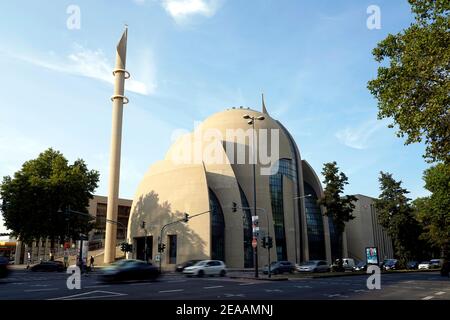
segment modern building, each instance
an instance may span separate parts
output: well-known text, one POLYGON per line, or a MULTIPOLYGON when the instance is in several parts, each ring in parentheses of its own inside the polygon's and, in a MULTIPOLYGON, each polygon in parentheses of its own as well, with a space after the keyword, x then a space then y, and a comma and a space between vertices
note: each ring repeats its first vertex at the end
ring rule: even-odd
MULTIPOLYGON (((252 216, 258 216, 259 238, 265 235, 272 235, 274 245, 270 253, 271 260, 286 260, 297 262, 313 259, 324 259, 330 262, 333 256, 330 238, 334 233, 328 218, 323 216, 324 210, 315 201, 324 193, 316 173, 306 160, 302 159, 299 149, 291 135, 281 123, 270 116, 263 104, 263 112, 242 108, 233 108, 212 115, 195 128, 193 132, 182 136, 171 146, 164 159, 151 166, 138 187, 133 202, 128 228, 128 242, 133 244, 133 251, 127 257, 143 259, 145 251, 152 262, 161 259, 162 268, 171 269, 177 263, 190 259, 219 259, 225 261, 228 267, 240 268, 253 266, 252 229, 252 216), (257 150, 258 158, 255 168, 257 211, 253 209, 253 150, 257 150), (163 254, 158 256, 158 239, 162 234, 161 241, 166 246, 163 254), (255 138, 248 122, 249 117, 254 117, 255 138), (190 218, 187 222, 180 222, 165 226, 184 217, 186 212, 190 218), (233 203, 239 204, 235 213, 232 209, 233 203)), ((261 267, 268 262, 268 250, 262 247, 258 240, 258 262, 261 267)))
POLYGON ((346 248, 348 256, 361 261, 365 261, 365 247, 378 247, 379 260, 394 258, 392 239, 387 234, 383 227, 378 223, 378 215, 375 206, 375 198, 369 197, 358 193, 356 196, 358 200, 355 204, 355 208, 353 212, 354 219, 353 219, 346 224, 346 248))

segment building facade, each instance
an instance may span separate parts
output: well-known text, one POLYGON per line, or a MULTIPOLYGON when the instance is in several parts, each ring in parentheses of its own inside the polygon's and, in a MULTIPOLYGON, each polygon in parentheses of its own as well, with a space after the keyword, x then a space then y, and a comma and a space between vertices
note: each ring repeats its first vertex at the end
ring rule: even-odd
MULTIPOLYGON (((230 109, 212 115, 195 128, 193 132, 182 136, 171 146, 164 159, 152 165, 137 188, 131 211, 128 228, 128 242, 133 244, 133 251, 128 258, 143 258, 146 252, 148 258, 153 261, 161 259, 162 267, 170 270, 175 264, 191 259, 221 259, 230 267, 239 268, 254 266, 252 242, 253 234, 252 223, 253 216, 258 215, 259 239, 266 235, 272 236, 274 245, 270 253, 271 260, 287 260, 298 263, 310 259, 322 259, 331 261, 332 255, 331 251, 329 219, 323 216, 324 210, 315 202, 323 193, 321 184, 314 170, 301 156, 297 145, 285 127, 269 115, 264 107, 262 112, 240 107, 230 109), (257 210, 253 208, 253 149, 258 154, 255 171, 257 210), (264 117, 264 120, 255 120, 255 135, 244 116, 264 117), (165 227, 165 225, 183 218, 186 212, 191 217, 187 223, 180 222, 165 227), (167 248, 158 256, 158 238, 167 248), (232 203, 239 204, 235 213, 232 209, 232 203)), ((258 240, 258 262, 260 266, 267 263, 269 253, 258 240)))
POLYGON ((366 261, 365 252, 365 247, 378 247, 379 260, 394 258, 394 254, 392 240, 382 226, 378 223, 378 215, 375 206, 375 199, 370 197, 359 194, 356 195, 358 200, 355 204, 355 208, 353 212, 354 219, 353 219, 346 224, 346 249, 349 257, 362 261, 366 261))

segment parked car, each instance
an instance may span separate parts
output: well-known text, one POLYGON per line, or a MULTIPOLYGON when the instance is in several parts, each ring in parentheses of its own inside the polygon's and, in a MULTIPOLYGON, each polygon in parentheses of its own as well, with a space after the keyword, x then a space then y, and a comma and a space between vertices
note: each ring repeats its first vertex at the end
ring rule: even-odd
POLYGON ((399 269, 399 261, 396 259, 385 259, 383 263, 383 269, 386 270, 395 270, 399 269))
POLYGON ((430 269, 430 261, 423 261, 418 265, 418 269, 420 270, 425 269, 430 269))
POLYGON ((0 256, 0 278, 2 278, 6 277, 9 273, 9 269, 8 265, 9 263, 8 258, 0 256))
POLYGON ((418 269, 419 263, 418 261, 408 261, 407 266, 406 264, 407 269, 411 270, 416 269, 418 269))
POLYGON ((441 268, 442 263, 441 259, 431 259, 430 262, 430 268, 433 269, 437 269, 441 268))
POLYGON ((130 280, 155 280, 160 274, 158 267, 157 267, 151 263, 146 263, 145 261, 131 259, 127 260, 121 260, 104 269, 99 276, 100 281, 110 282, 130 280))
POLYGON ((38 264, 36 264, 31 267, 30 270, 34 272, 39 272, 37 271, 44 272, 55 272, 55 271, 59 272, 63 272, 65 269, 63 262, 59 261, 42 261, 38 264))
POLYGON ((222 277, 226 275, 226 266, 224 262, 219 260, 203 260, 196 263, 195 265, 184 268, 183 272, 187 277, 194 276, 202 277, 206 275, 211 276, 217 275, 222 277))
MULTIPOLYGON (((270 264, 270 268, 271 274, 281 274, 286 272, 291 273, 295 271, 295 266, 292 262, 288 261, 275 261, 270 264)), ((264 274, 268 274, 269 269, 267 264, 265 267, 264 265, 263 272, 264 274)))
POLYGON ((367 269, 367 264, 363 261, 361 261, 357 263, 353 269, 355 270, 353 271, 366 271, 367 269))
POLYGON ((300 272, 330 272, 331 269, 327 262, 328 261, 320 260, 312 260, 304 263, 298 266, 297 271, 300 272))
POLYGON ((189 260, 180 264, 176 265, 175 271, 180 272, 181 272, 187 267, 193 266, 194 265, 200 261, 202 260, 189 260))

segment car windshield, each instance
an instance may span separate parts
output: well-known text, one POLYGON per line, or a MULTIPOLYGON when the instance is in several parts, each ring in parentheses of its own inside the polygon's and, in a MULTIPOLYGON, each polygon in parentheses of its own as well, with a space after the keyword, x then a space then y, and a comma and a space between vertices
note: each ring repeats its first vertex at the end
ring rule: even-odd
POLYGON ((200 261, 196 263, 195 266, 202 266, 206 265, 207 261, 200 261))
POLYGON ((302 264, 303 265, 314 265, 318 262, 314 261, 308 261, 302 264))

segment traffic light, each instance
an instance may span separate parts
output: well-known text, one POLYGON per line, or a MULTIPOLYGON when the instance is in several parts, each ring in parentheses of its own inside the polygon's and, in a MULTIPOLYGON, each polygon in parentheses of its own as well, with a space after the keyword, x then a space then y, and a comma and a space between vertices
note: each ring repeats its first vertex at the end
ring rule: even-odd
POLYGON ((267 238, 267 248, 269 249, 273 247, 273 238, 269 236, 267 238))
POLYGON ((267 237, 263 237, 261 240, 261 246, 264 248, 266 248, 267 243, 266 238, 267 237))
POLYGON ((158 245, 158 252, 164 252, 166 245, 163 243, 159 244, 158 245))
POLYGON ((121 251, 123 252, 127 252, 127 243, 123 242, 122 244, 121 242, 121 251))
POLYGON ((132 244, 128 244, 127 242, 126 247, 126 252, 132 252, 133 249, 131 248, 133 247, 132 244))
POLYGON ((142 229, 145 229, 146 223, 145 221, 142 221, 141 226, 142 229))
POLYGON ((189 214, 188 213, 184 213, 184 217, 183 221, 186 222, 188 222, 189 218, 189 214))
POLYGON ((237 212, 237 203, 236 202, 232 202, 232 212, 237 212))

